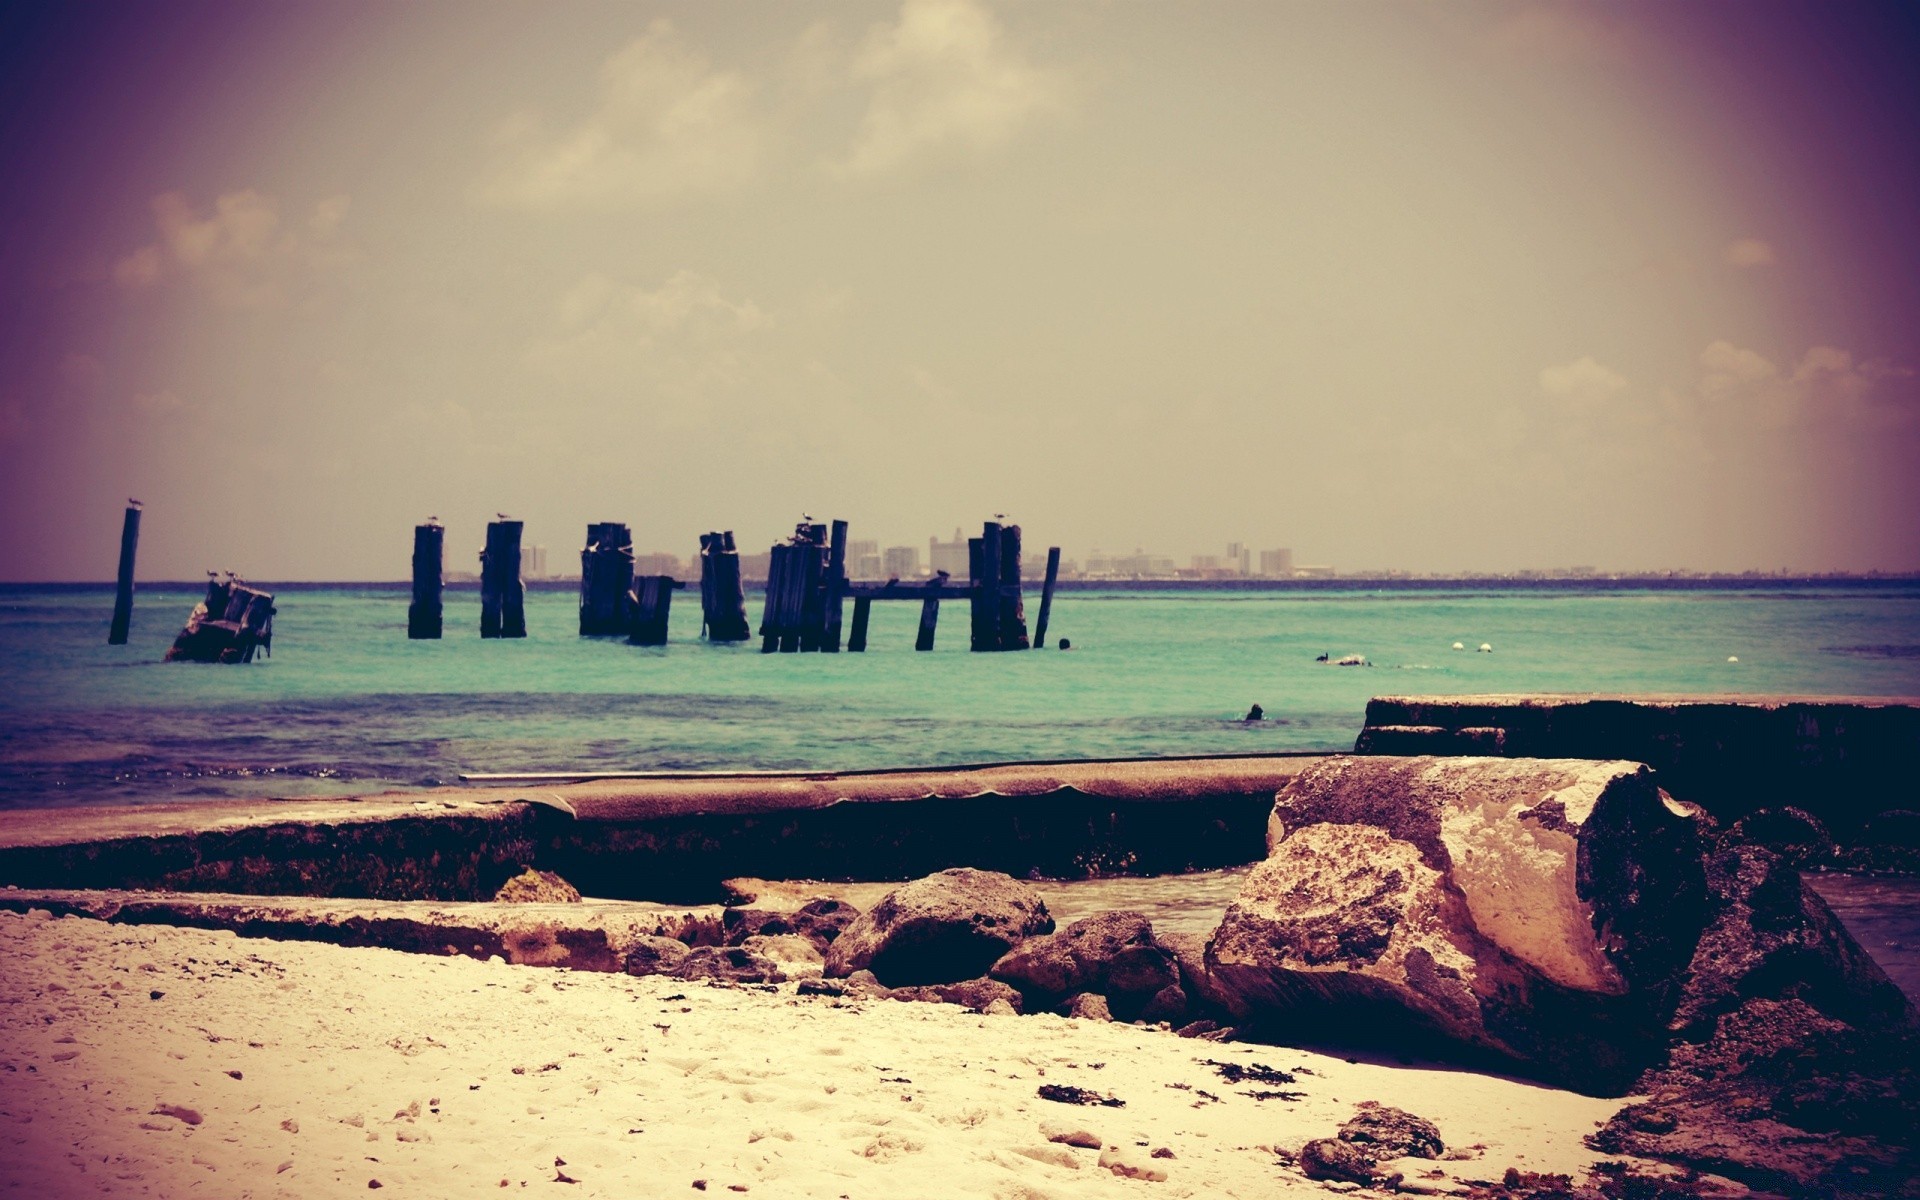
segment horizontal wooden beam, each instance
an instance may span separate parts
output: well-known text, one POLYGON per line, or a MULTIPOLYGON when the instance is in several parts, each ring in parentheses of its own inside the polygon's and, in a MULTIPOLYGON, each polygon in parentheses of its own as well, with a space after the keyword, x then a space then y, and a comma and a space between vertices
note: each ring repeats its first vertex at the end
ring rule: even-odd
MULTIPOLYGON (((935 586, 924 583, 892 582, 856 582, 850 581, 841 585, 844 595, 855 598, 913 600, 923 600, 931 596, 943 599, 967 599, 973 595, 972 589, 965 584, 951 583, 935 586)), ((1018 589, 1012 584, 995 589, 1002 595, 1016 594, 1018 589)))

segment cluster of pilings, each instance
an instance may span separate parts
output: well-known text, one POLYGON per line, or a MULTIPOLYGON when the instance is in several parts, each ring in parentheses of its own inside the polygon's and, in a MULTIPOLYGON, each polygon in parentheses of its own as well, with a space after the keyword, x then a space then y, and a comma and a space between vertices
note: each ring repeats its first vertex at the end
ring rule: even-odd
POLYGON ((210 577, 207 596, 191 613, 186 624, 165 656, 166 661, 242 664, 251 662, 258 650, 271 656, 273 615, 276 611, 272 594, 247 586, 243 581, 232 577, 225 581, 210 577))
POLYGON ((971 621, 970 648, 975 651, 1023 650, 1043 645, 1059 564, 1059 548, 1050 548, 1036 635, 1030 642, 1024 614, 1021 527, 986 521, 981 537, 969 539, 970 578, 965 585, 952 584, 944 571, 924 583, 854 582, 846 576, 847 522, 835 520, 830 526, 803 520, 787 543, 773 547, 761 631, 763 652, 840 651, 843 602, 852 597, 855 607, 846 647, 849 652, 865 651, 872 603, 876 600, 919 600, 922 607, 915 648, 923 652, 934 648, 941 599, 967 599, 971 621))

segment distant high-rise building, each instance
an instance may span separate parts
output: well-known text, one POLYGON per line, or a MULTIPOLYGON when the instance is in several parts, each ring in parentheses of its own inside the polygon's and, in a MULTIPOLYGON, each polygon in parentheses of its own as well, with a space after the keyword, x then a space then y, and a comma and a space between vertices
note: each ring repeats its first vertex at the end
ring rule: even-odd
POLYGON ((968 540, 961 529, 956 528, 953 542, 942 542, 936 537, 929 537, 929 560, 930 572, 946 571, 954 579, 968 578, 970 569, 968 540))
POLYGON ((904 579, 919 577, 922 573, 918 548, 911 546, 888 547, 884 553, 883 572, 888 577, 904 579))
POLYGON ((1226 558, 1223 565, 1226 570, 1243 576, 1252 574, 1251 550, 1242 543, 1237 541, 1228 543, 1226 558))
POLYGON ((857 579, 874 579, 881 573, 882 561, 877 540, 848 540, 846 567, 849 577, 857 579))
POLYGON ((522 578, 532 580, 548 578, 547 559, 547 548, 542 545, 524 545, 521 550, 520 574, 522 578))
POLYGON ((682 570, 681 560, 676 556, 669 553, 655 552, 647 554, 635 554, 633 562, 635 576, 663 576, 679 577, 682 570))
POLYGON ((1260 554, 1260 575, 1269 578, 1288 578, 1292 576, 1294 569, 1292 549, 1263 550, 1260 554))

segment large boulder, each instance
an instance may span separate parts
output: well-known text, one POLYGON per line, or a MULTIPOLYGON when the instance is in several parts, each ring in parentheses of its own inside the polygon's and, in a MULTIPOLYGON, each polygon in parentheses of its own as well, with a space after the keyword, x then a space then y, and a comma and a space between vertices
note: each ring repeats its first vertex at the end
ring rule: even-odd
POLYGON ((866 968, 888 987, 949 983, 981 977, 994 962, 1027 937, 1052 932, 1054 923, 1037 891, 1002 873, 957 867, 900 886, 847 926, 827 949, 826 974, 838 978, 866 968))
POLYGON ((1920 1124, 1920 1032, 1912 1006, 1785 860, 1759 847, 1729 845, 1706 862, 1710 916, 1685 973, 1685 984, 1669 1024, 1674 1040, 1667 1062, 1645 1076, 1635 1090, 1649 1098, 1623 1109, 1595 1138, 1598 1149, 1656 1157, 1793 1194, 1897 1195, 1906 1182, 1920 1178, 1920 1157, 1911 1134, 1920 1124))
POLYGON ((726 945, 739 945, 756 936, 800 935, 807 938, 823 951, 859 914, 855 907, 836 898, 813 899, 793 912, 750 908, 729 908, 722 913, 722 923, 726 945))
POLYGON ((1704 921, 1700 840, 1693 810, 1667 799, 1641 764, 1563 760, 1370 757, 1331 759, 1297 776, 1276 798, 1268 859, 1254 868, 1206 950, 1210 987, 1240 1019, 1283 1024, 1292 1032, 1376 1041, 1385 1029, 1456 1042, 1518 1062, 1537 1074, 1586 1090, 1618 1094, 1658 1055, 1683 968, 1704 921))
POLYGON ((1139 1019, 1163 990, 1180 987, 1180 974, 1175 953, 1156 940, 1149 920, 1138 912, 1121 911, 1091 916, 1053 934, 1027 939, 994 964, 990 975, 1019 989, 1033 1008, 1051 1008, 1078 994, 1093 993, 1105 997, 1113 1017, 1125 1021, 1139 1019))

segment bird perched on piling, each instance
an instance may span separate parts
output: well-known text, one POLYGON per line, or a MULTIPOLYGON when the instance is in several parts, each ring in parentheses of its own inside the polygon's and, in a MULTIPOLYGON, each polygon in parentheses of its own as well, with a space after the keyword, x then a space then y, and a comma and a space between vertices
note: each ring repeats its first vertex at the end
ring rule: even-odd
POLYGON ((139 509, 143 507, 142 502, 134 498, 129 498, 127 503, 131 508, 139 509))

